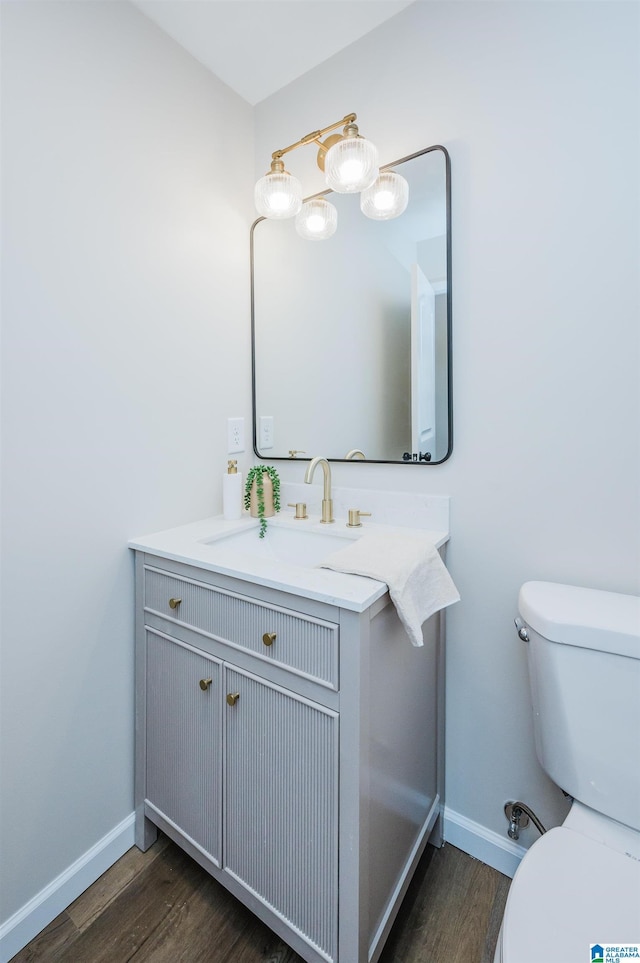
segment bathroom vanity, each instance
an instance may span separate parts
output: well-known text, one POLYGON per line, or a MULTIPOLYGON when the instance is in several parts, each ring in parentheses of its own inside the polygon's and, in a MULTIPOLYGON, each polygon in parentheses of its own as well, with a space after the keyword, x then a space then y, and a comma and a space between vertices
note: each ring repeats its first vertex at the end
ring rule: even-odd
MULTIPOLYGON (((287 942, 307 963, 368 963, 378 957, 427 839, 440 845, 443 775, 443 643, 440 614, 424 625, 424 647, 412 647, 382 582, 315 568, 314 556, 327 550, 326 532, 311 518, 305 531, 290 519, 273 520, 262 543, 254 519, 232 523, 211 519, 130 543, 136 558, 136 843, 145 851, 161 829, 287 942)), ((446 532, 434 531, 434 544, 445 545, 446 532)))

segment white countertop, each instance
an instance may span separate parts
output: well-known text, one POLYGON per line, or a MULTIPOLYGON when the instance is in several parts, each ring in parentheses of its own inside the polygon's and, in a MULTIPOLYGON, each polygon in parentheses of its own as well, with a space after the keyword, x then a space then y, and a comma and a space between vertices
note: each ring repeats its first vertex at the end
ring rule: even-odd
POLYGON ((366 609, 387 591, 386 584, 367 577, 341 573, 326 569, 291 564, 274 558, 254 557, 248 552, 240 558, 233 551, 225 562, 220 542, 229 536, 255 529, 256 544, 262 552, 268 545, 269 526, 345 538, 345 544, 365 533, 388 534, 408 533, 418 529, 429 536, 435 546, 440 547, 449 539, 448 531, 396 526, 367 522, 359 529, 347 529, 344 518, 330 525, 322 524, 318 515, 310 515, 306 520, 295 520, 291 510, 286 510, 269 520, 264 546, 259 546, 259 521, 246 514, 238 521, 225 521, 222 516, 215 516, 172 529, 131 539, 128 544, 130 548, 226 575, 256 584, 360 612, 366 609))

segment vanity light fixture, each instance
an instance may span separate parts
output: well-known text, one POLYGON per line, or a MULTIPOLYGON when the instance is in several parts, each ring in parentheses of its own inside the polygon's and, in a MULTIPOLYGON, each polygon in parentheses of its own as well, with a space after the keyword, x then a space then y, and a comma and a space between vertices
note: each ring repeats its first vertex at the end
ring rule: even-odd
MULTIPOLYGON (((321 150, 318 157, 318 164, 324 171, 327 184, 330 188, 339 193, 357 193, 371 186, 379 174, 378 151, 374 145, 359 134, 357 125, 351 121, 345 125, 342 135, 334 135, 326 140, 325 153, 321 150), (326 145, 333 141, 327 151, 326 145)), ((355 121, 356 114, 351 115, 355 121)))
POLYGON ((367 217, 378 220, 387 220, 397 217, 405 211, 408 203, 409 191, 408 183, 404 177, 391 170, 381 171, 375 183, 362 192, 360 199, 361 210, 367 217))
POLYGON ((299 212, 302 205, 302 187, 300 181, 285 170, 283 161, 274 154, 269 172, 256 183, 254 194, 256 208, 263 217, 274 219, 282 219, 294 216, 299 212))
POLYGON ((255 201, 258 212, 265 218, 283 218, 296 217, 296 230, 305 239, 322 239, 330 237, 337 228, 337 209, 323 197, 315 197, 303 204, 301 182, 284 169, 283 155, 302 146, 314 144, 318 147, 317 164, 324 173, 328 187, 339 193, 362 193, 361 208, 367 216, 377 219, 389 219, 397 216, 405 210, 408 200, 408 186, 406 180, 393 172, 379 172, 378 151, 372 143, 360 135, 356 122, 356 114, 352 113, 325 128, 311 132, 292 145, 273 152, 270 171, 257 182, 255 189, 255 201), (343 126, 342 133, 333 133, 323 141, 323 136, 343 126))
POLYGON ((311 240, 323 240, 333 235, 337 228, 337 208, 322 197, 311 198, 311 199, 303 204, 301 209, 296 216, 295 225, 297 233, 303 238, 311 240))

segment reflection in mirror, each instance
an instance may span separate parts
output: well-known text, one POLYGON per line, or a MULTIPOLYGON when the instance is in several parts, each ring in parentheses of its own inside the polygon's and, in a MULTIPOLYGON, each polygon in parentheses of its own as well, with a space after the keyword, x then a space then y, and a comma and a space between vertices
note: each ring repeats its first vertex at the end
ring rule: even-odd
POLYGON ((338 460, 435 464, 449 457, 452 445, 451 379, 451 295, 450 170, 448 153, 441 147, 432 147, 386 167, 399 170, 409 183, 409 204, 404 214, 390 221, 374 221, 361 214, 358 195, 327 193, 338 210, 338 231, 324 241, 305 240, 296 233, 293 221, 257 220, 252 230, 252 301, 254 445, 257 456, 267 459, 288 458, 292 450, 308 458, 319 455, 338 460))

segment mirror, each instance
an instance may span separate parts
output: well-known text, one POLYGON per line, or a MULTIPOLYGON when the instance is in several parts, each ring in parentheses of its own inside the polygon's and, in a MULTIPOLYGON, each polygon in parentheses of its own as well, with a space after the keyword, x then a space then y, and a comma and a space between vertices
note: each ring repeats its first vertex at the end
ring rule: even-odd
POLYGON ((450 158, 444 148, 436 145, 389 165, 409 182, 409 204, 403 215, 388 221, 375 221, 361 214, 359 194, 323 193, 338 208, 338 228, 331 238, 321 241, 304 240, 296 233, 294 220, 257 219, 251 230, 254 451, 266 460, 321 455, 330 459, 378 462, 431 465, 445 461, 452 451, 450 158))

